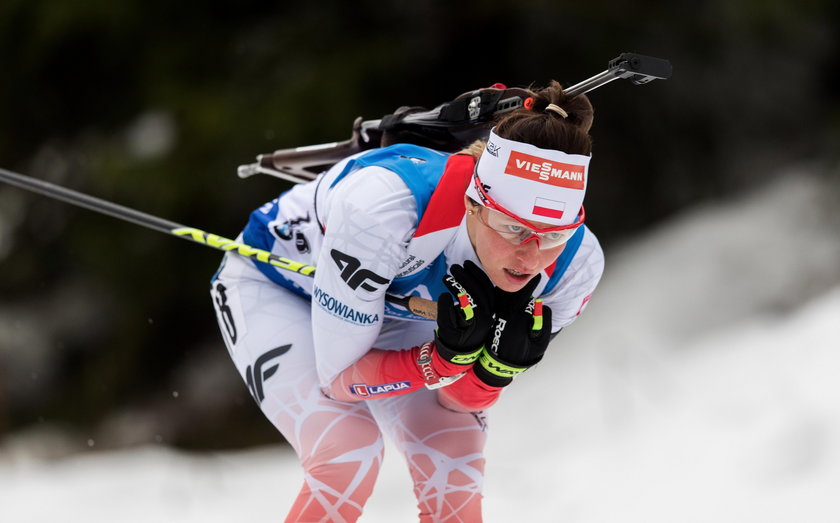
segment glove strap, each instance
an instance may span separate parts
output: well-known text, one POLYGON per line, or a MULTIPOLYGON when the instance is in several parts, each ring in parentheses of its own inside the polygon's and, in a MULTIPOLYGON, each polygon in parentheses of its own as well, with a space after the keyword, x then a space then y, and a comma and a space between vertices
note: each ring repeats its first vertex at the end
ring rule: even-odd
POLYGON ((505 363, 499 360, 492 354, 485 349, 484 348, 479 358, 479 363, 485 371, 493 375, 502 378, 512 378, 528 369, 528 366, 522 366, 505 363))
POLYGON ((483 349, 483 344, 473 351, 468 353, 458 352, 449 348, 446 344, 442 343, 439 338, 437 328, 435 334, 435 341, 438 354, 445 360, 454 364, 461 365, 471 365, 478 360, 483 349))

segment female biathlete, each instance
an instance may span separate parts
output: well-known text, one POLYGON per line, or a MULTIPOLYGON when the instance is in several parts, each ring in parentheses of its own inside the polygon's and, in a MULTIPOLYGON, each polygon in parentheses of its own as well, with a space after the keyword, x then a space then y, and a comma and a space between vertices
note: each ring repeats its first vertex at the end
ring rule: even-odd
POLYGON ((485 412, 520 373, 541 360, 551 338, 580 314, 601 277, 604 257, 595 235, 584 225, 583 199, 588 184, 593 109, 586 95, 568 97, 554 81, 547 88, 532 90, 523 107, 502 115, 486 140, 452 155, 414 145, 397 144, 360 153, 343 160, 309 183, 300 184, 253 212, 240 240, 278 255, 318 266, 314 279, 227 253, 211 287, 222 333, 231 356, 261 410, 295 449, 305 472, 304 484, 285 521, 357 521, 372 490, 383 458, 383 435, 387 433, 408 464, 422 521, 480 521, 487 419, 485 412), (386 295, 418 296, 437 301, 437 321, 416 316, 385 299, 386 295))

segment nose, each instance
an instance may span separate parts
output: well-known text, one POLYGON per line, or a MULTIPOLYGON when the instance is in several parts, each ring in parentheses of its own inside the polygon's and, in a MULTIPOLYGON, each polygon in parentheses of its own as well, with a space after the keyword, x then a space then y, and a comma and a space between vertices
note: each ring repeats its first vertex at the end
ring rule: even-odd
POLYGON ((533 235, 516 247, 515 254, 517 261, 522 267, 522 269, 527 269, 523 272, 534 272, 534 270, 537 266, 539 261, 539 238, 533 235))

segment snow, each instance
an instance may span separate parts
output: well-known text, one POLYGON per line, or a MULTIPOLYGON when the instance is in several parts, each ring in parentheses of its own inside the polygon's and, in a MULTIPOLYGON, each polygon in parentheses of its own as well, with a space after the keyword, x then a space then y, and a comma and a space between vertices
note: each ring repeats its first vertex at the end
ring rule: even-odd
MULTIPOLYGON (((702 206, 607 253, 607 274, 584 316, 555 340, 543 364, 519 378, 491 411, 485 502, 486 522, 835 522, 840 520, 840 404, 840 243, 835 215, 825 210, 826 189, 817 178, 797 172, 749 197, 702 206)), ((51 443, 20 436, 0 448, 0 520, 5 522, 88 521, 268 522, 281 520, 297 492, 302 476, 293 454, 284 447, 203 454, 183 453, 161 446, 80 453, 54 460, 42 457, 51 443)), ((408 475, 395 452, 386 453, 384 469, 361 522, 416 522, 408 475)))

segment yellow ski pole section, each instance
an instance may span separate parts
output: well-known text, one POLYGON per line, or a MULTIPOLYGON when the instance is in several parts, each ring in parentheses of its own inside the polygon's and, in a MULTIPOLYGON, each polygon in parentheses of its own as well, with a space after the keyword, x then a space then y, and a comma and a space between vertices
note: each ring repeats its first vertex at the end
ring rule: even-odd
POLYGON ((223 237, 194 228, 182 227, 170 231, 177 236, 187 238, 202 244, 225 251, 234 251, 241 256, 255 259, 261 262, 283 269, 299 273, 306 276, 310 276, 316 271, 314 266, 305 264, 283 257, 278 256, 267 251, 260 249, 223 237))
MULTIPOLYGON (((225 251, 233 251, 238 255, 250 258, 286 270, 292 271, 307 276, 314 276, 315 266, 305 264, 283 257, 278 256, 262 249, 257 248, 195 228, 185 227, 171 229, 171 233, 179 237, 192 240, 210 247, 225 251)), ((385 299, 406 308, 414 314, 430 319, 435 320, 437 315, 437 307, 436 302, 415 296, 407 297, 399 297, 387 295, 385 299)))
MULTIPOLYGON (((309 277, 314 277, 316 267, 273 254, 267 251, 198 229, 181 225, 155 216, 48 182, 0 168, 0 181, 37 193, 144 227, 192 241, 224 251, 234 252, 239 255, 269 264, 280 269, 294 272, 309 277)), ((403 307, 415 314, 432 320, 436 319, 436 302, 418 297, 406 297, 386 295, 386 300, 403 307)))
MULTIPOLYGON (((173 235, 225 251, 232 251, 241 256, 247 257, 286 270, 296 272, 305 276, 314 276, 315 266, 305 264, 283 257, 278 256, 262 249, 257 248, 195 228, 187 227, 178 227, 170 231, 173 235)), ((414 314, 430 319, 435 320, 437 315, 437 307, 436 302, 416 296, 406 297, 401 297, 386 295, 386 300, 390 301, 406 308, 414 314)))

